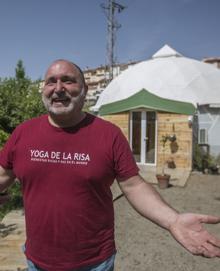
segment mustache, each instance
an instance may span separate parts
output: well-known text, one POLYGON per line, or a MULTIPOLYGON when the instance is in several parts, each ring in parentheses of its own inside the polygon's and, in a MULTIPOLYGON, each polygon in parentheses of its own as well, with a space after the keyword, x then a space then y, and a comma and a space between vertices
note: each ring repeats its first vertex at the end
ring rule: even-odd
POLYGON ((67 93, 55 93, 57 94, 53 94, 50 98, 51 99, 70 99, 73 97, 67 93))
POLYGON ((84 98, 86 97, 84 89, 82 89, 80 93, 77 94, 76 92, 76 96, 73 96, 71 95, 67 92, 63 92, 53 93, 51 97, 49 98, 52 99, 60 99, 58 98, 66 99, 64 98, 68 99, 72 99, 76 98, 76 99, 80 98, 84 98))

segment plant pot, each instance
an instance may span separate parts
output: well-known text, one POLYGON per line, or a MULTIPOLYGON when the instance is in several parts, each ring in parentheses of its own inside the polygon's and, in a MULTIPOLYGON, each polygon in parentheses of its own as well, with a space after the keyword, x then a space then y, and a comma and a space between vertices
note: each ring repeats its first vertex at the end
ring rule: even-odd
POLYGON ((157 174, 156 176, 158 183, 159 188, 162 189, 168 188, 170 179, 170 175, 166 174, 162 175, 161 174, 157 174))

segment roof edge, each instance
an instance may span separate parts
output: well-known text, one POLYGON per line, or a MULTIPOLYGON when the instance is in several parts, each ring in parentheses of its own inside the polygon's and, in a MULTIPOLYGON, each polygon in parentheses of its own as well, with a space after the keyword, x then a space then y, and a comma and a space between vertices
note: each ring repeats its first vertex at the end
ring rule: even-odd
POLYGON ((196 109, 194 105, 190 103, 185 102, 166 99, 158 96, 151 93, 145 89, 141 89, 140 91, 129 97, 125 99, 111 103, 107 104, 101 106, 99 110, 99 115, 103 116, 106 115, 115 114, 136 109, 139 108, 144 108, 158 111, 162 111, 166 112, 183 114, 188 115, 193 115, 196 109))

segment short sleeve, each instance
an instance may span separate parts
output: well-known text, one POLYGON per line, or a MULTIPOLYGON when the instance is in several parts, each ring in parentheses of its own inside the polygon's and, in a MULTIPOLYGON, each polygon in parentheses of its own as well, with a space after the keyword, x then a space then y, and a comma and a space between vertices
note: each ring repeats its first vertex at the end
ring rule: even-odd
POLYGON ((118 132, 114 140, 113 149, 114 164, 115 176, 116 174, 116 179, 121 180, 125 180, 129 178, 138 174, 139 170, 139 169, 135 161, 128 142, 124 135, 122 133, 120 129, 118 129, 118 132))

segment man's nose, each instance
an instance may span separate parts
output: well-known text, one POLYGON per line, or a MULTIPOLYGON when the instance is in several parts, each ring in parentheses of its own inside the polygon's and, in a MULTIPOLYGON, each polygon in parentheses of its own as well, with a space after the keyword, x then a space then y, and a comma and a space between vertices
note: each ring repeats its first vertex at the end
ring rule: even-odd
POLYGON ((62 81, 61 80, 57 80, 56 85, 55 91, 58 92, 63 92, 64 91, 64 87, 62 81))

